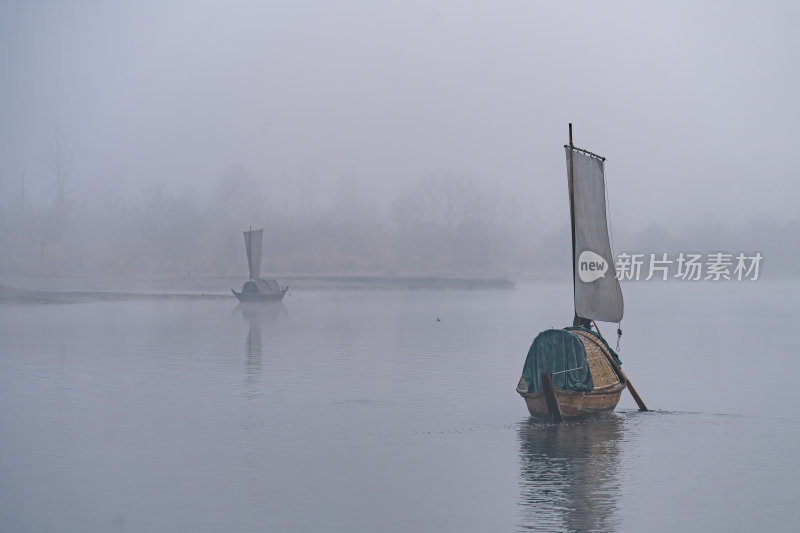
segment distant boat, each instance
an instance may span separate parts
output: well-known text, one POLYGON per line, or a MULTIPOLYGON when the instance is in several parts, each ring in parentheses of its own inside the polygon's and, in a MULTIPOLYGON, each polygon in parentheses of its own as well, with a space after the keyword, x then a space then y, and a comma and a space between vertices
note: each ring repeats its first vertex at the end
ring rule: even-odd
POLYGON ((623 316, 622 292, 617 278, 610 244, 606 212, 604 165, 605 158, 574 146, 572 140, 572 124, 569 128, 569 145, 566 145, 572 238, 574 317, 572 327, 546 330, 537 335, 531 346, 516 390, 523 398, 532 417, 557 422, 614 411, 624 388, 629 388, 641 411, 648 411, 620 366, 620 360, 600 333, 595 320, 620 323, 623 316))
POLYGON ((260 272, 262 251, 263 229, 243 231, 250 275, 250 280, 245 282, 241 292, 231 291, 240 302, 281 301, 289 287, 282 287, 275 279, 260 279, 260 272))

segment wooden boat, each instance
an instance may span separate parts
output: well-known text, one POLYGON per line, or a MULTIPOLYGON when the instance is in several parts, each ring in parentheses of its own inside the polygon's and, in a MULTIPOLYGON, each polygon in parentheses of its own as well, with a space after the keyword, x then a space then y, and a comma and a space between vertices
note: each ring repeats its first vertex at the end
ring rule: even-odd
POLYGON ((538 391, 531 393, 523 376, 518 383, 517 391, 524 399, 530 413, 534 418, 547 419, 561 418, 566 419, 573 419, 604 414, 613 411, 619 400, 622 392, 626 387, 627 381, 610 349, 601 336, 589 330, 573 326, 560 333, 575 337, 582 345, 586 363, 592 379, 592 390, 566 390, 556 387, 553 383, 552 372, 540 377, 540 386, 538 391))
POLYGON ((288 290, 288 286, 282 287, 275 279, 260 279, 260 272, 262 251, 263 229, 251 229, 244 232, 244 237, 250 275, 250 280, 245 282, 241 292, 232 291, 235 297, 241 302, 255 302, 278 301, 282 300, 288 290))
POLYGON ((562 330, 547 330, 540 333, 532 345, 516 389, 534 418, 559 421, 603 414, 614 410, 624 389, 628 388, 642 411, 648 410, 620 367, 621 363, 600 333, 595 321, 621 322, 624 309, 621 290, 616 274, 610 243, 606 213, 604 166, 605 158, 574 146, 569 124, 569 145, 566 144, 572 242, 574 309, 573 326, 562 330))
POLYGON ((240 302, 251 302, 274 301, 281 301, 288 290, 288 286, 282 288, 276 280, 255 279, 245 282, 241 292, 232 291, 233 293, 240 302))
MULTIPOLYGON (((581 391, 569 391, 554 389, 554 394, 559 409, 561 420, 577 419, 592 416, 602 415, 613 411, 616 406, 625 387, 624 383, 619 383, 611 388, 587 392, 581 391)), ((526 384, 523 389, 518 384, 517 392, 524 398, 530 414, 535 418, 549 420, 554 418, 544 390, 528 395, 526 384)))

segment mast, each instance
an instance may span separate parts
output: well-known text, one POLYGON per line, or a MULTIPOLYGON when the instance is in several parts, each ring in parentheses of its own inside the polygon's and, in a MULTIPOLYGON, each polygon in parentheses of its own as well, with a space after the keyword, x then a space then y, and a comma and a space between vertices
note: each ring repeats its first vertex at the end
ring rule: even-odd
MULTIPOLYGON (((247 238, 246 249, 248 261, 248 265, 250 273, 250 279, 254 279, 253 277, 251 263, 252 230, 252 226, 250 226, 248 232, 246 232, 247 238)), ((574 256, 573 259, 574 262, 574 256)), ((574 243, 573 246, 574 248, 574 243)))
POLYGON ((576 239, 575 232, 575 217, 573 175, 573 151, 574 149, 572 133, 572 123, 569 123, 569 164, 568 181, 570 212, 571 234, 572 279, 573 283, 573 305, 574 311, 573 326, 579 326, 580 322, 579 318, 575 309, 575 295, 576 287, 575 274, 576 276, 575 267, 576 260, 575 255, 575 243, 576 239))

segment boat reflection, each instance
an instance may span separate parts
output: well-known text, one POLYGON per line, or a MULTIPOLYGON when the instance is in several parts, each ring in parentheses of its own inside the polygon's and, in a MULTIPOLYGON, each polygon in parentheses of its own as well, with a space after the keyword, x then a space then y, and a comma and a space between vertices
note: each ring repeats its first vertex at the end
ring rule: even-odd
POLYGON ((608 531, 617 529, 619 522, 618 503, 621 491, 619 476, 619 459, 621 443, 624 433, 624 418, 615 415, 580 422, 556 424, 538 424, 529 419, 521 422, 518 431, 520 446, 520 492, 521 518, 520 529, 536 531, 608 531))
POLYGON ((282 302, 250 302, 238 304, 235 309, 235 313, 240 314, 248 322, 248 333, 246 339, 245 357, 246 377, 249 384, 257 383, 260 379, 263 353, 262 336, 262 328, 265 323, 274 321, 286 316, 288 312, 282 302))

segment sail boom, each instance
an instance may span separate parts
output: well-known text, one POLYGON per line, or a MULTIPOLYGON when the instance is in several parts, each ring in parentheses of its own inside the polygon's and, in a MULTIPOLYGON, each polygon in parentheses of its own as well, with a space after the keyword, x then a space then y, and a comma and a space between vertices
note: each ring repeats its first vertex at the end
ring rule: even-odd
MULTIPOLYGON (((604 157, 584 149, 577 147, 573 145, 571 148, 575 151, 582 153, 589 156, 594 157, 602 161, 604 161, 607 159, 604 157)), ((564 145, 565 150, 566 149, 570 149, 570 145, 564 145)))

